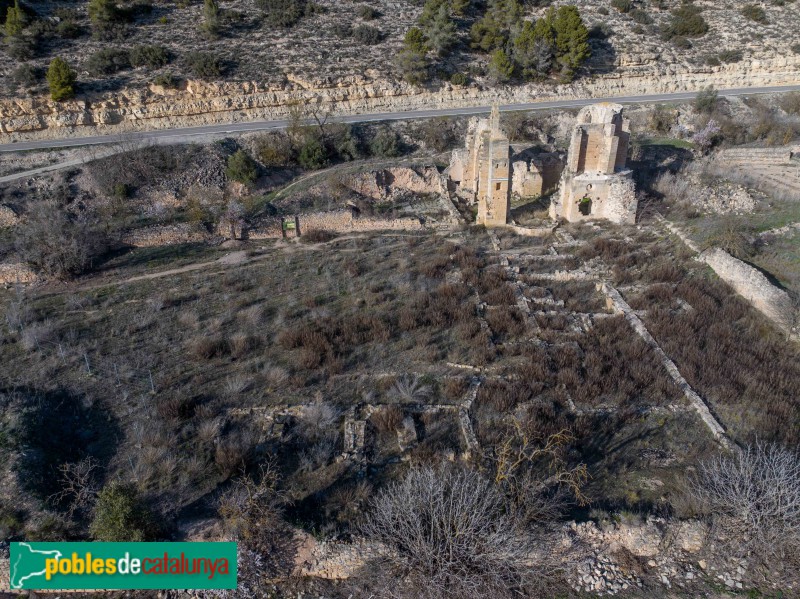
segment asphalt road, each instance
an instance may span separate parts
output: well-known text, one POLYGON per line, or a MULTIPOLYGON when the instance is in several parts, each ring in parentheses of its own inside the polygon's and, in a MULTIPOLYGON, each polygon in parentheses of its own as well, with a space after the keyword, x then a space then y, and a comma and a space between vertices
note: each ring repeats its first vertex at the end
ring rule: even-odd
MULTIPOLYGON (((204 126, 81 137, 72 137, 54 140, 40 140, 0 144, 0 152, 7 152, 120 143, 134 143, 138 142, 164 144, 169 144, 196 141, 198 137, 214 137, 246 132, 280 129, 287 127, 287 120, 275 120, 204 126)), ((694 99, 696 92, 677 93, 568 100, 505 105, 500 107, 502 111, 543 110, 558 108, 580 107, 603 101, 611 101, 626 104, 673 102, 694 99)), ((480 114, 489 112, 490 106, 457 108, 351 115, 331 118, 334 122, 354 123, 428 118, 442 116, 454 116, 480 114)), ((735 96, 800 91, 800 85, 744 88, 717 90, 720 96, 735 96)))

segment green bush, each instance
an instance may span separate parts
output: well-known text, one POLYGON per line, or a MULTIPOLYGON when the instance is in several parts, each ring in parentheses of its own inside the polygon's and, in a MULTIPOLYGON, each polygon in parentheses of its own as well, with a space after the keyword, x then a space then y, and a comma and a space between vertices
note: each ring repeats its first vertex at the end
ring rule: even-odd
POLYGON ((748 19, 758 23, 764 24, 767 23, 767 18, 766 13, 763 8, 755 4, 747 4, 741 8, 741 14, 748 19))
POLYGON ((330 163, 328 152, 325 146, 320 140, 313 136, 309 136, 302 145, 299 152, 298 159, 299 164, 304 168, 308 170, 318 170, 326 167, 330 163))
POLYGON ((57 34, 64 39, 77 39, 83 32, 82 27, 74 21, 68 19, 60 22, 56 27, 57 34))
POLYGON ((72 70, 68 63, 59 57, 55 57, 50 63, 46 77, 49 86, 51 98, 55 101, 62 101, 74 97, 74 88, 77 78, 75 71, 72 70))
POLYGON ((218 58, 213 53, 195 51, 186 54, 186 61, 189 68, 194 75, 201 78, 208 79, 218 77, 222 74, 222 65, 218 58))
POLYGON ((800 44, 795 44, 791 46, 791 49, 794 54, 800 54, 800 44))
POLYGON ((103 39, 107 39, 118 36, 122 24, 127 20, 129 15, 124 11, 120 9, 114 0, 89 0, 88 7, 88 13, 95 37, 103 39))
POLYGON ((133 487, 119 483, 112 483, 103 488, 98 497, 94 518, 90 526, 90 534, 96 541, 111 542, 140 542, 154 539, 156 532, 153 517, 142 503, 133 487))
POLYGON ((611 0, 611 6, 617 10, 622 13, 627 13, 631 11, 633 7, 633 3, 632 0, 611 0))
POLYGON ((686 4, 673 11, 671 20, 664 32, 666 39, 671 39, 677 37, 700 37, 706 34, 709 30, 709 26, 701 14, 701 9, 691 4, 686 4))
POLYGON ((228 158, 225 172, 228 179, 245 184, 251 184, 258 178, 258 164, 243 150, 239 149, 228 158))
POLYGON ((130 62, 135 67, 147 67, 152 69, 156 69, 164 66, 169 63, 170 59, 169 51, 165 47, 156 45, 139 45, 130 50, 130 62))
POLYGON ((260 161, 265 165, 269 167, 284 167, 294 165, 297 161, 295 153, 290 140, 286 134, 277 132, 266 134, 258 139, 256 143, 256 153, 260 161))
POLYGON ((363 5, 359 7, 358 14, 359 18, 366 20, 373 20, 379 17, 380 13, 372 7, 368 5, 363 5))
POLYGON ((20 8, 18 0, 15 0, 14 5, 8 8, 4 28, 6 36, 10 38, 21 34, 25 26, 26 19, 24 11, 20 8))
POLYGON ((464 73, 456 72, 451 75, 449 80, 451 84, 458 86, 465 86, 468 82, 468 77, 464 73))
POLYGON ((153 84, 169 89, 174 89, 178 87, 179 81, 172 73, 162 73, 153 78, 153 84))
POLYGON ((493 52, 489 66, 489 74, 492 79, 499 83, 504 83, 509 81, 513 75, 514 71, 514 63, 505 51, 498 49, 493 52))
POLYGON ((708 88, 697 93, 694 103, 694 107, 697 112, 701 114, 709 114, 713 112, 717 106, 717 104, 719 99, 717 91, 713 87, 709 86, 708 88))
POLYGON ((31 87, 37 84, 41 78, 41 73, 39 69, 29 64, 23 64, 19 66, 12 72, 11 77, 12 81, 18 85, 27 87, 31 87))
POLYGON ((392 129, 388 127, 382 127, 369 142, 369 148, 371 155, 382 158, 395 157, 401 155, 401 141, 397 133, 392 129))
POLYGON ((738 50, 727 50, 719 53, 718 57, 721 62, 728 63, 735 63, 739 62, 743 59, 743 55, 742 51, 738 50))
POLYGON ((333 26, 332 30, 331 30, 334 36, 340 39, 345 39, 351 37, 353 33, 353 27, 349 24, 344 24, 338 23, 333 26))
POLYGON ((130 67, 130 61, 128 52, 119 49, 111 48, 106 48, 98 51, 90 56, 84 67, 93 75, 97 76, 106 75, 110 75, 130 67))
POLYGON ((363 24, 353 28, 353 38, 360 43, 367 45, 375 45, 381 42, 383 38, 382 32, 378 28, 363 24))
POLYGON ((647 12, 641 9, 636 8, 630 11, 629 15, 633 20, 635 22, 642 25, 648 25, 653 23, 653 20, 647 12))
POLYGON ((305 0, 256 0, 256 4, 265 14, 270 25, 286 28, 294 26, 307 13, 307 4, 305 0))

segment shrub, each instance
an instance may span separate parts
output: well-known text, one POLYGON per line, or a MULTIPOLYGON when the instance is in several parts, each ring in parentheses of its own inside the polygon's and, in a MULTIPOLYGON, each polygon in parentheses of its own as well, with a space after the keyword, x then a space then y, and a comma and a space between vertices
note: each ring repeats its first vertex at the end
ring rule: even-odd
POLYGON ((197 51, 186 54, 186 60, 189 68, 195 76, 206 79, 218 77, 222 74, 222 66, 220 60, 214 55, 210 53, 197 51))
POLYGON ((402 74, 404 80, 413 85, 419 85, 426 82, 430 79, 429 64, 425 51, 405 47, 397 56, 396 63, 402 74))
POLYGON ((333 26, 332 31, 333 35, 340 39, 345 39, 351 37, 353 33, 353 28, 351 24, 347 24, 338 23, 333 26))
POLYGON ((301 239, 303 242, 312 243, 325 243, 335 239, 336 235, 335 233, 322 229, 309 229, 309 230, 302 232, 301 239))
POLYGON ((617 10, 622 13, 627 13, 631 11, 633 7, 633 3, 632 0, 611 0, 611 6, 617 10))
POLYGON ((514 63, 505 51, 501 49, 496 49, 493 54, 489 66, 489 74, 492 79, 499 83, 504 83, 509 81, 513 75, 514 71, 514 63))
POLYGON ((77 79, 76 73, 71 68, 68 63, 59 57, 55 57, 51 62, 46 76, 50 91, 51 98, 55 101, 62 101, 74 97, 74 86, 77 79))
POLYGON ((353 38, 360 43, 367 45, 375 45, 381 42, 383 38, 383 33, 377 28, 362 24, 353 29, 353 38))
POLYGON ((743 55, 742 51, 738 50, 727 50, 719 53, 718 57, 721 62, 728 63, 734 63, 739 62, 743 59, 743 55))
POLYGON ((56 27, 56 31, 61 38, 68 39, 77 39, 83 32, 82 27, 74 21, 70 19, 64 19, 56 27))
POLYGON ((257 0, 256 4, 265 14, 270 25, 286 28, 292 27, 308 12, 308 8, 306 0, 257 0))
POLYGON ((741 8, 740 13, 746 18, 755 22, 763 24, 767 23, 767 17, 763 8, 755 4, 747 4, 741 8))
POLYGON ((28 208, 27 216, 17 228, 16 247, 20 258, 45 275, 63 278, 83 273, 90 269, 97 258, 106 252, 108 245, 107 239, 104 233, 67 212, 54 202, 45 200, 34 203, 28 208))
POLYGON ((248 153, 243 150, 239 149, 227 159, 227 165, 225 173, 227 178, 245 184, 249 184, 254 183, 258 176, 258 166, 248 153))
POLYGON ((798 550, 800 546, 800 459, 796 453, 775 445, 757 444, 701 463, 696 475, 690 478, 689 491, 691 497, 701 510, 712 517, 717 540, 724 544, 727 550, 738 556, 755 554, 771 571, 775 568, 800 561, 798 550))
POLYGON ((179 81, 172 73, 159 73, 153 80, 153 84, 169 89, 174 89, 178 87, 179 81))
POLYGON ((679 37, 700 37, 706 34, 709 30, 709 26, 701 14, 701 10, 697 7, 691 4, 685 4, 672 12, 672 17, 670 22, 664 32, 667 39, 679 37))
POLYGON ((8 8, 6 15, 4 29, 6 36, 10 38, 20 35, 24 28, 26 19, 25 14, 19 5, 18 0, 14 0, 14 5, 8 8))
POLYGON ((149 511, 145 508, 133 487, 119 483, 112 483, 103 488, 98 497, 94 518, 90 525, 90 533, 95 540, 106 542, 139 542, 151 540, 155 537, 157 527, 149 511))
POLYGON ((359 18, 366 20, 372 20, 380 16, 380 14, 377 10, 372 7, 368 5, 363 5, 359 7, 358 14, 359 18))
POLYGON ((310 170, 316 170, 324 168, 329 165, 329 157, 327 149, 320 140, 313 136, 309 136, 303 143, 298 154, 298 162, 304 168, 310 170))
POLYGON ((88 6, 88 13, 95 36, 103 38, 111 37, 118 33, 119 27, 127 18, 126 13, 119 8, 114 0, 90 0, 88 6))
POLYGON ((371 155, 382 158, 395 157, 401 155, 401 141, 398 134, 394 130, 389 127, 381 127, 369 142, 369 148, 371 155))
POLYGON ((41 72, 35 67, 29 64, 23 64, 19 66, 12 72, 11 77, 12 81, 18 85, 29 87, 36 85, 41 80, 41 72))
POLYGON ((641 9, 635 9, 630 11, 629 15, 633 20, 635 22, 641 25, 648 25, 653 23, 653 20, 647 12, 641 9))
POLYGON ((384 587, 388 584, 399 597, 506 597, 525 585, 526 578, 543 574, 529 559, 538 543, 524 528, 508 505, 502 493, 480 474, 473 471, 443 467, 435 469, 428 467, 411 470, 401 481, 390 484, 377 495, 363 527, 364 534, 373 541, 383 544, 390 549, 375 565, 381 573, 379 584, 384 587))
POLYGON ((86 63, 86 69, 93 75, 97 76, 113 74, 130 66, 130 59, 127 51, 111 48, 106 48, 98 51, 90 56, 86 63))
POLYGON ((710 114, 716 109, 719 99, 717 91, 713 87, 709 86, 708 88, 699 92, 695 98, 694 107, 697 112, 701 114, 710 114))
POLYGON ((165 47, 156 45, 139 45, 130 50, 130 62, 135 67, 147 67, 152 69, 156 69, 164 66, 169 63, 170 58, 168 50, 165 47))
POLYGON ((267 166, 280 167, 288 166, 296 163, 296 156, 290 140, 284 133, 269 133, 259 138, 256 142, 256 154, 261 163, 267 166))
POLYGON ((468 77, 463 73, 457 72, 450 75, 450 83, 457 86, 465 86, 468 82, 468 77))

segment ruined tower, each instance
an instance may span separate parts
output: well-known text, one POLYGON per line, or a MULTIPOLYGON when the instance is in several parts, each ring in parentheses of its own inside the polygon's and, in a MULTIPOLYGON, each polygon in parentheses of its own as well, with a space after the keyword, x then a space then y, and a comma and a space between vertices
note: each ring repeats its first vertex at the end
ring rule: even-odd
POLYGON ((562 174, 558 196, 551 204, 550 215, 554 218, 562 218, 571 222, 587 219, 606 219, 619 224, 634 224, 636 219, 637 203, 631 171, 626 168, 626 163, 630 132, 629 122, 623 116, 623 106, 611 103, 601 103, 583 108, 579 113, 572 135, 566 167, 562 174))
POLYGON ((466 149, 454 153, 450 171, 450 178, 458 183, 462 192, 470 194, 478 204, 477 223, 487 226, 502 226, 507 224, 510 210, 511 184, 511 148, 509 140, 500 127, 500 114, 499 107, 494 105, 489 119, 481 119, 467 135, 466 149))

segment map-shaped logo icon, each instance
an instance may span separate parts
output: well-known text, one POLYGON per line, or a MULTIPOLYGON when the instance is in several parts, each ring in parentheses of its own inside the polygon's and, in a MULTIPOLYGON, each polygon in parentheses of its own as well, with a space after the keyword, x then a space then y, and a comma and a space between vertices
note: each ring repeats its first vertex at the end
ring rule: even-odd
POLYGON ((46 572, 46 559, 60 559, 62 555, 61 551, 53 550, 46 551, 33 549, 30 544, 22 542, 13 544, 10 563, 10 587, 14 589, 31 588, 35 583, 34 579, 40 577, 44 579, 46 572))

